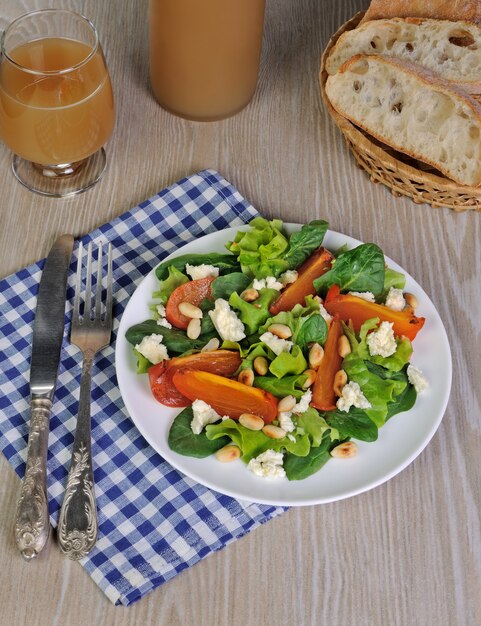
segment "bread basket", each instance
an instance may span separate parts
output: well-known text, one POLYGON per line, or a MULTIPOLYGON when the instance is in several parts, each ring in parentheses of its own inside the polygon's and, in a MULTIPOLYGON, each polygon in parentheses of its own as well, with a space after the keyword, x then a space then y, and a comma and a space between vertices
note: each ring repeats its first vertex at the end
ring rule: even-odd
POLYGON ((333 36, 328 43, 322 56, 320 78, 321 93, 328 112, 343 134, 346 141, 354 156, 359 167, 368 173, 372 182, 385 184, 397 196, 404 195, 410 197, 416 204, 427 203, 434 207, 447 207, 456 211, 472 210, 481 211, 481 188, 461 185, 445 177, 431 166, 400 153, 380 142, 336 112, 331 105, 325 92, 325 85, 328 75, 325 69, 325 62, 333 46, 343 32, 356 28, 365 13, 360 12, 344 24, 333 36))

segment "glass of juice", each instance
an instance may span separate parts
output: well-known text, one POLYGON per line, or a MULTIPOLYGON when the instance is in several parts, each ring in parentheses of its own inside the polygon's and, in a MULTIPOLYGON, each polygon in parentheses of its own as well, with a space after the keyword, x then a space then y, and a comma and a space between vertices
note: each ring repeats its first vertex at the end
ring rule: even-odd
POLYGON ((234 115, 249 103, 255 91, 258 74, 264 22, 265 0, 150 0, 149 7, 150 74, 154 96, 165 109, 187 119, 202 121, 218 120, 234 115))
POLYGON ((111 135, 114 124, 114 105, 111 83, 96 29, 86 17, 68 10, 47 9, 32 12, 19 17, 8 26, 1 39, 0 60, 0 138, 14 154, 12 167, 16 177, 27 188, 41 194, 56 197, 70 196, 86 190, 100 179, 106 168, 106 155, 103 146, 111 135))

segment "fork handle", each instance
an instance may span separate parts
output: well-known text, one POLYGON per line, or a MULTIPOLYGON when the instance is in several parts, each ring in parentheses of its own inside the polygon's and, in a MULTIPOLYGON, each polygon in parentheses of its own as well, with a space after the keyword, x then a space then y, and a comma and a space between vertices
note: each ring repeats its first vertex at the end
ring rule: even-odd
POLYGON ((90 415, 91 393, 91 370, 95 352, 86 350, 83 354, 83 361, 80 385, 79 408, 77 424, 70 468, 65 492, 59 518, 58 531, 58 540, 61 551, 70 559, 77 560, 88 554, 95 544, 98 530, 97 512, 94 488, 92 455, 91 450, 91 420, 90 415))

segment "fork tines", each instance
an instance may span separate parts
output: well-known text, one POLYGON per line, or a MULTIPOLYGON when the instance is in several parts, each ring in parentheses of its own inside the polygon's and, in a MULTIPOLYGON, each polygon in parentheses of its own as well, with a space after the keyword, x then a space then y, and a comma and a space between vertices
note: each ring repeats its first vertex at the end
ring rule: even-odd
POLYGON ((85 289, 83 312, 81 312, 81 297, 83 268, 84 246, 80 241, 78 252, 75 292, 73 311, 73 325, 81 325, 87 323, 100 323, 108 328, 112 323, 112 245, 108 242, 107 255, 107 265, 105 289, 105 305, 102 312, 103 278, 104 273, 103 271, 104 261, 103 246, 102 242, 98 242, 97 265, 96 280, 94 286, 92 278, 93 274, 92 267, 95 260, 92 254, 92 242, 88 242, 87 251, 85 289))

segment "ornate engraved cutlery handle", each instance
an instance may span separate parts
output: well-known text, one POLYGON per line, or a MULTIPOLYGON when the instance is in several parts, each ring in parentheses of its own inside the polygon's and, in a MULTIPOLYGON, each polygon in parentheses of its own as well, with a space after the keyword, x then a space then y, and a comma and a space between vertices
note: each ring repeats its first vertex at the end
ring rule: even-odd
POLYGON ((47 398, 32 398, 31 403, 32 415, 28 443, 26 469, 17 506, 15 529, 15 540, 20 551, 26 560, 36 557, 46 544, 49 533, 48 503, 46 485, 46 467, 49 425, 49 419, 52 402, 47 398))
POLYGON ((97 513, 94 489, 91 444, 90 410, 91 368, 94 354, 84 353, 81 381, 80 386, 79 411, 71 464, 65 493, 60 513, 58 529, 58 541, 61 551, 71 559, 78 560, 87 554, 95 544, 98 530, 97 513))

